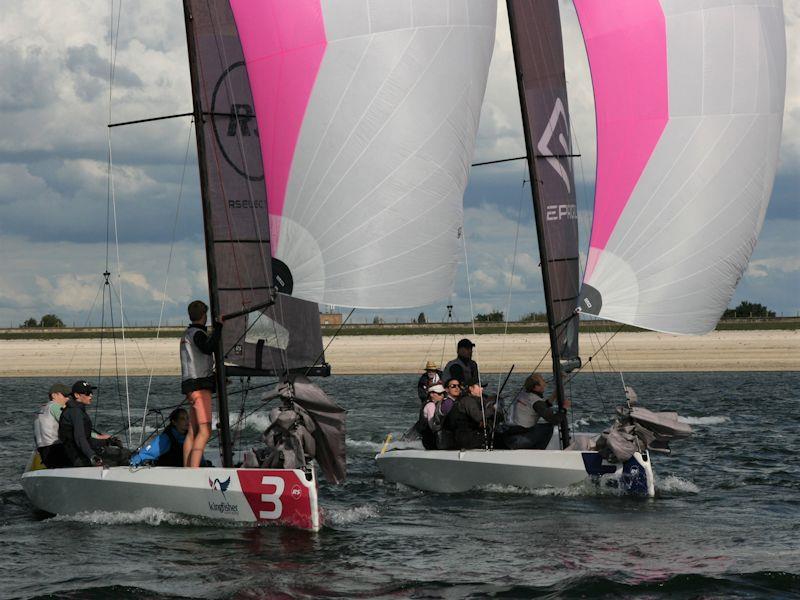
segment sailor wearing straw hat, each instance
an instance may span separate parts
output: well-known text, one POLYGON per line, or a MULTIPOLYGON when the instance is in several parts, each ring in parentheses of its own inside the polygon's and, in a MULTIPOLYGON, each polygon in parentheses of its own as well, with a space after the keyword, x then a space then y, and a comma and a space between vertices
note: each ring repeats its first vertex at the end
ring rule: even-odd
POLYGON ((418 380, 418 397, 423 404, 427 401, 428 395, 428 388, 431 386, 442 382, 442 372, 434 361, 427 361, 425 368, 425 371, 418 380))

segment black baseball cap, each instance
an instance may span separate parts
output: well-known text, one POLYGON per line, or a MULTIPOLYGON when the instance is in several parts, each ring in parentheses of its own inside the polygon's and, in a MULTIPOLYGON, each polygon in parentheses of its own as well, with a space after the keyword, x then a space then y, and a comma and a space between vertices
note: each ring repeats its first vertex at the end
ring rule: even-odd
POLYGON ((82 394, 91 394, 93 390, 97 389, 97 387, 91 385, 86 381, 77 381, 72 385, 71 392, 73 394, 79 393, 82 394))
POLYGON ((471 348, 475 346, 475 344, 465 337, 458 342, 457 347, 458 348, 471 348))

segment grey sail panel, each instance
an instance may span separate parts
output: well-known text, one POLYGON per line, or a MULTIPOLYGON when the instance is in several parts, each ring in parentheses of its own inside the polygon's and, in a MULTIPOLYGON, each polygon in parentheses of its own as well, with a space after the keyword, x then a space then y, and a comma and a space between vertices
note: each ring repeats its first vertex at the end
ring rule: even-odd
POLYGON ((571 159, 572 149, 558 0, 509 0, 508 5, 511 19, 517 71, 524 94, 523 118, 527 120, 528 147, 533 156, 534 201, 537 207, 541 267, 549 288, 545 292, 551 323, 557 326, 558 354, 568 369, 578 356, 578 317, 573 317, 579 291, 578 222, 574 180, 571 159))
MULTIPOLYGON (((267 194, 259 136, 247 67, 233 14, 227 0, 188 0, 196 55, 197 88, 194 98, 205 118, 199 136, 204 142, 198 157, 204 163, 206 178, 204 193, 207 199, 204 218, 211 242, 209 262, 213 267, 209 271, 219 299, 219 314, 226 315, 251 310, 268 303, 273 292, 273 262, 270 241, 267 194)), ((315 360, 324 362, 317 304, 290 297, 291 282, 282 281, 284 294, 278 294, 276 304, 226 320, 223 332, 223 349, 226 364, 268 374, 311 367, 315 360)))

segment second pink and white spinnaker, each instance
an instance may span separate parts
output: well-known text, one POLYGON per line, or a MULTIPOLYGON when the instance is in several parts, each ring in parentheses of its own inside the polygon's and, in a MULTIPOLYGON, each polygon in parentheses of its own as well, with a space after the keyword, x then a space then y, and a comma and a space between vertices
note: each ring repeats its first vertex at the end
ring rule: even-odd
POLYGON ((670 333, 699 334, 712 330, 726 307, 754 249, 771 194, 780 144, 785 91, 786 53, 782 1, 704 0, 574 0, 587 48, 596 104, 598 157, 593 228, 579 306, 583 312, 627 324, 670 333))

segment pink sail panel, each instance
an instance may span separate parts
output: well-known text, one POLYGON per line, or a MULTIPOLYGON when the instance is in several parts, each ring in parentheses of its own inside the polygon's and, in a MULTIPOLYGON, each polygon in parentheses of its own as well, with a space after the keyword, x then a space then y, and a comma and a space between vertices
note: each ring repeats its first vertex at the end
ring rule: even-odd
POLYGON ((613 11, 606 0, 574 0, 586 45, 594 88, 597 125, 598 152, 594 220, 584 281, 589 281, 601 252, 605 247, 626 205, 666 126, 669 116, 666 27, 664 15, 659 0, 622 0, 615 2, 613 11))
POLYGON ((272 248, 278 248, 281 218, 285 201, 286 189, 298 137, 327 43, 320 0, 230 0, 244 53, 255 106, 266 182, 272 248))

